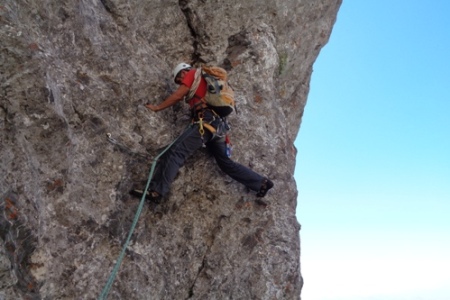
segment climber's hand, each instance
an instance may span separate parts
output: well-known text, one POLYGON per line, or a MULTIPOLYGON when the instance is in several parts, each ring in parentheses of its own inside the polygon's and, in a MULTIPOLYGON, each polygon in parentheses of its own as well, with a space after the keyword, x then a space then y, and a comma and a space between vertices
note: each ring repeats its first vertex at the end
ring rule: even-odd
POLYGON ((146 104, 145 106, 149 109, 155 112, 159 111, 160 110, 159 107, 151 104, 146 104))

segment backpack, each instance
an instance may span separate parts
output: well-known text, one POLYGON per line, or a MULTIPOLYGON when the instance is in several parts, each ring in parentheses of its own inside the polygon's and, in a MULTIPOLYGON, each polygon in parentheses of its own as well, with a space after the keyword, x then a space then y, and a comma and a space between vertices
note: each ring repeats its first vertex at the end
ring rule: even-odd
POLYGON ((227 81, 227 72, 223 68, 212 66, 204 66, 196 70, 194 82, 190 90, 188 98, 192 98, 196 91, 200 82, 200 78, 202 77, 206 80, 207 86, 207 90, 202 102, 206 103, 211 109, 221 117, 226 117, 235 110, 234 92, 227 81))

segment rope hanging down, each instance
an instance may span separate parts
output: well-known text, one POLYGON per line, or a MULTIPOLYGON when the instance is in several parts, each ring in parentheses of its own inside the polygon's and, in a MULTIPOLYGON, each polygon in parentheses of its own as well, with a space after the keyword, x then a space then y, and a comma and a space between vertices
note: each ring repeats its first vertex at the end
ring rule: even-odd
MULTIPOLYGON (((145 201, 145 197, 147 193, 158 159, 178 140, 178 136, 174 141, 167 146, 162 152, 155 157, 152 163, 148 179, 146 184, 145 189, 136 213, 130 230, 128 236, 120 253, 116 263, 98 299, 99 300, 106 300, 109 292, 111 288, 119 269, 124 257, 133 233, 138 221, 144 205, 145 201)), ((108 132, 107 136, 109 140, 111 140, 111 136, 108 132)))

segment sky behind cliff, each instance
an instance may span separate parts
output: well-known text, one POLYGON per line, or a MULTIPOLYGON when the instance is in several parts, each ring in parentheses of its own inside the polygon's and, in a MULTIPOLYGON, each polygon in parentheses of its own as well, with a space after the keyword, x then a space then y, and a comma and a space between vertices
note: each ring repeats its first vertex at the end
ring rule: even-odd
POLYGON ((302 272, 305 282, 302 294, 303 300, 450 300, 450 171, 450 1, 389 1, 385 0, 349 1, 344 0, 329 42, 322 50, 315 64, 308 101, 296 145, 298 152, 295 178, 299 189, 297 216, 301 224, 302 272))

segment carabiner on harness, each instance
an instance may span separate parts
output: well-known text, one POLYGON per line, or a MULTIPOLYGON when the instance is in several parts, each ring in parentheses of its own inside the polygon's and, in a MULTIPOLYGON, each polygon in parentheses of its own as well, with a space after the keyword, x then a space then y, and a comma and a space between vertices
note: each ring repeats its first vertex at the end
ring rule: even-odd
POLYGON ((206 146, 206 144, 204 142, 204 135, 205 131, 204 133, 203 120, 203 114, 201 111, 198 115, 199 121, 198 120, 199 128, 199 132, 201 136, 202 143, 202 147, 205 148, 206 146))

